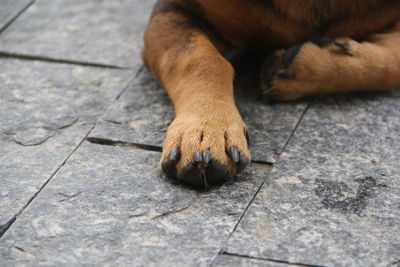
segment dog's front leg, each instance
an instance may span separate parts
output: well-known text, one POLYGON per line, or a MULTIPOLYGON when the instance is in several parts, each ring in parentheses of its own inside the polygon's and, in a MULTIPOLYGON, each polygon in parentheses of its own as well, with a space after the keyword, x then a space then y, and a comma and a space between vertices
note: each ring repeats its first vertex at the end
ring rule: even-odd
POLYGON ((168 129, 166 138, 164 142, 161 163, 163 170, 169 175, 191 184, 199 186, 222 181, 233 175, 245 167, 250 159, 246 137, 246 127, 235 105, 233 95, 233 81, 234 71, 229 62, 223 57, 205 32, 200 18, 189 7, 174 1, 159 1, 154 11, 145 35, 145 47, 143 56, 147 64, 158 77, 166 89, 174 105, 176 117, 168 129))

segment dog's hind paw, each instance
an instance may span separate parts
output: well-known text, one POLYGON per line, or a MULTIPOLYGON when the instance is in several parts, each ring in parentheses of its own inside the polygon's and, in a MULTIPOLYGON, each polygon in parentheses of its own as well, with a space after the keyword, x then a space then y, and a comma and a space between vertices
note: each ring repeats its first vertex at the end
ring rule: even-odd
MULTIPOLYGON (((332 93, 336 90, 335 85, 345 82, 338 80, 350 77, 349 75, 342 75, 344 64, 349 64, 354 63, 359 64, 357 54, 358 43, 352 40, 347 38, 332 40, 321 38, 293 46, 288 49, 282 49, 275 52, 266 59, 261 70, 261 91, 264 98, 284 101, 297 99, 305 96, 332 93)), ((347 84, 351 84, 350 80, 347 84)))

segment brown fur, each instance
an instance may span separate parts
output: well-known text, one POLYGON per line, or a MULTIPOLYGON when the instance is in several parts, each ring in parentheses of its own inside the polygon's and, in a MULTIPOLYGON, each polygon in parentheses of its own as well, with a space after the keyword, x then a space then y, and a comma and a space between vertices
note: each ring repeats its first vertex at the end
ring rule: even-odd
POLYGON ((263 82, 263 90, 274 93, 276 100, 289 100, 309 95, 356 91, 379 90, 389 90, 400 84, 400 24, 395 24, 400 21, 400 0, 306 0, 302 1, 280 0, 159 0, 153 12, 145 37, 145 46, 143 57, 147 64, 164 85, 175 107, 176 118, 169 128, 165 142, 161 162, 170 168, 171 152, 174 148, 179 148, 179 157, 172 160, 175 165, 171 175, 194 184, 201 183, 190 176, 194 173, 187 171, 190 166, 197 166, 204 180, 220 180, 234 174, 238 169, 229 151, 232 146, 237 147, 242 157, 250 159, 245 133, 247 130, 234 103, 233 94, 233 84, 234 72, 230 64, 222 55, 229 49, 249 44, 262 45, 267 51, 282 48, 275 53, 276 60, 274 69, 266 65, 267 73, 274 74, 263 82), (207 164, 196 164, 193 154, 197 151, 203 152, 209 150, 213 158, 228 169, 228 173, 219 177, 206 177, 207 164), (332 39, 332 44, 320 47, 307 41, 317 37, 324 37, 332 39), (278 75, 281 70, 286 71, 286 78, 278 75), (297 44, 298 50, 285 50, 297 44), (290 51, 296 51, 290 59, 290 51))

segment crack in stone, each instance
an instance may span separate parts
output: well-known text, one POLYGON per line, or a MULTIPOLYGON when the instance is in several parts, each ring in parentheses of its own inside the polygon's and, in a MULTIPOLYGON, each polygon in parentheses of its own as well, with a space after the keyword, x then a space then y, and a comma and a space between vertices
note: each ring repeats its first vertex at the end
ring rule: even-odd
POLYGON ((23 249, 17 246, 14 246, 14 248, 22 252, 26 253, 27 252, 23 249))
POLYGON ((134 147, 150 151, 161 152, 162 148, 158 146, 150 145, 146 144, 132 143, 123 141, 119 141, 110 139, 99 138, 95 137, 89 137, 88 136, 87 141, 94 144, 110 146, 132 147, 134 147))
POLYGON ((113 124, 120 125, 123 123, 120 122, 108 119, 106 119, 103 121, 113 124))
POLYGON ((168 216, 172 214, 175 214, 183 211, 189 208, 192 204, 193 203, 190 203, 184 207, 177 209, 175 209, 164 212, 163 213, 153 217, 152 220, 168 216))
POLYGON ((80 61, 67 59, 53 58, 43 56, 31 55, 16 53, 8 52, 4 51, 0 51, 0 58, 10 58, 23 60, 36 61, 46 62, 53 63, 60 63, 64 64, 77 65, 90 67, 94 67, 110 69, 114 69, 125 70, 129 69, 128 67, 124 67, 113 65, 98 63, 80 61))
POLYGON ((83 192, 79 192, 72 195, 69 195, 59 192, 59 194, 65 197, 66 198, 64 198, 58 201, 60 202, 64 202, 69 200, 81 194, 83 192))
POLYGON ((326 267, 322 265, 315 265, 299 263, 286 261, 285 260, 281 260, 269 258, 253 257, 255 256, 244 255, 223 251, 218 255, 223 255, 228 256, 242 258, 253 260, 257 260, 262 261, 271 262, 290 265, 296 266, 309 267, 326 267))
POLYGON ((253 160, 250 162, 262 165, 274 166, 274 163, 273 162, 258 160, 253 160))
POLYGON ((31 253, 20 247, 14 245, 13 248, 23 253, 27 254, 31 256, 36 257, 35 255, 31 253))

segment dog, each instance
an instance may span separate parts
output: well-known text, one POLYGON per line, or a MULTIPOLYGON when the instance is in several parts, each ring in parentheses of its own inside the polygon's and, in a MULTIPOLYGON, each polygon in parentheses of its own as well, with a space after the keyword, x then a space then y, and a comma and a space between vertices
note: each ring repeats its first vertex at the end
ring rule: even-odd
POLYGON ((362 91, 389 91, 400 85, 400 0, 171 0, 159 0, 154 7, 144 38, 143 58, 146 64, 162 83, 174 105, 176 117, 169 127, 163 146, 161 165, 165 174, 195 186, 205 186, 222 182, 244 169, 252 159, 248 149, 247 128, 235 105, 233 94, 234 69, 224 56, 233 49, 247 45, 257 45, 272 53, 265 61, 261 69, 261 90, 264 96, 276 100, 284 101, 297 99, 305 96, 362 91))

